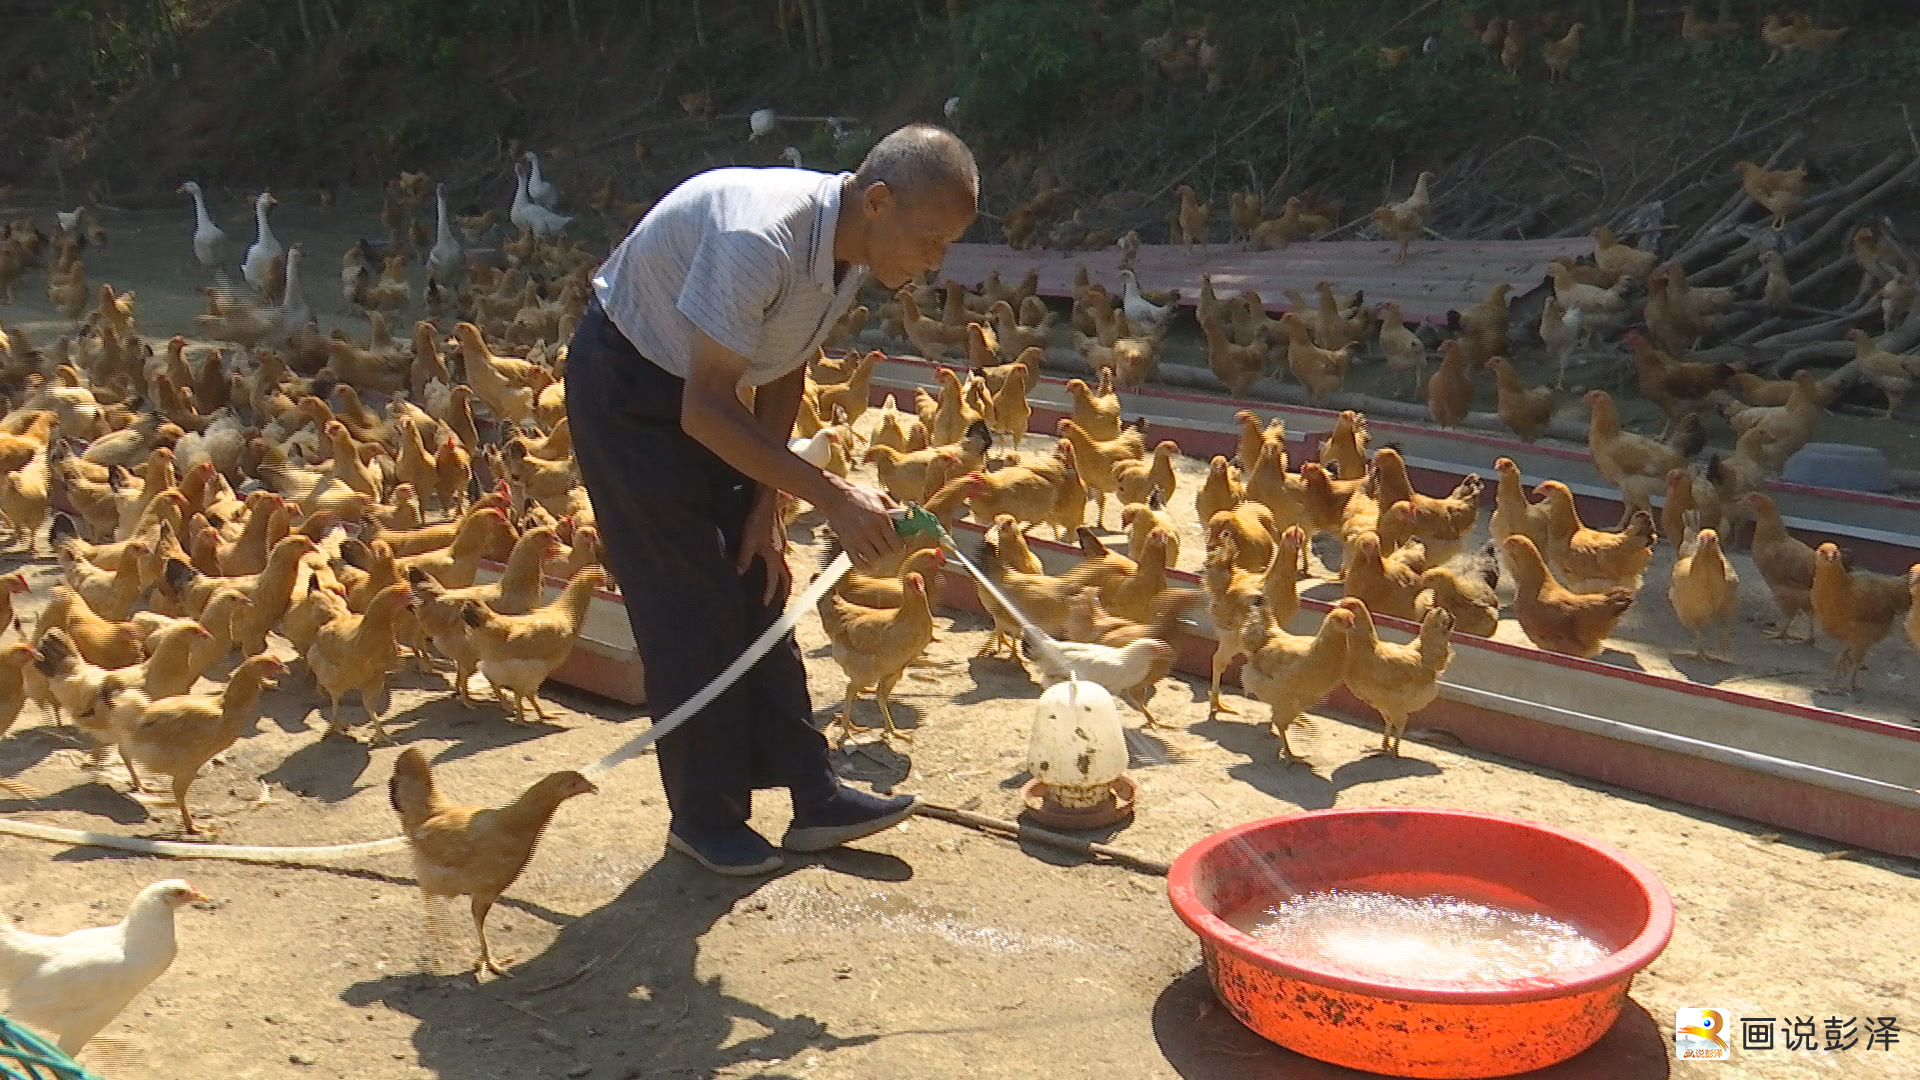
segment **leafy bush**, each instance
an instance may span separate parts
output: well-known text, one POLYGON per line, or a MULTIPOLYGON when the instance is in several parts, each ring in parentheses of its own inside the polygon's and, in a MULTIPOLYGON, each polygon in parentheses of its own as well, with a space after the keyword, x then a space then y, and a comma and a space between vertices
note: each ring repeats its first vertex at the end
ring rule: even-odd
POLYGON ((1062 110, 1063 102, 1075 101, 1098 72, 1097 58, 1084 26, 1086 5, 1080 0, 991 0, 970 12, 956 29, 960 93, 969 116, 993 117, 1004 135, 1024 134, 1050 125, 1073 109, 1062 110))

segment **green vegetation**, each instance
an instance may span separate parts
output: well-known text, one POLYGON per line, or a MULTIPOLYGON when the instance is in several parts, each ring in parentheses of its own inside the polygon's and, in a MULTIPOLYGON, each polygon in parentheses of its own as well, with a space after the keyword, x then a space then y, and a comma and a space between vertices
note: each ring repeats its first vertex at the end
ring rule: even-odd
POLYGON ((68 176, 104 175, 116 190, 171 187, 185 169, 214 181, 291 183, 326 180, 362 187, 402 166, 448 171, 456 183, 497 184, 506 174, 498 151, 514 138, 583 151, 573 164, 593 183, 612 170, 630 198, 647 196, 696 168, 730 162, 767 164, 789 143, 814 167, 851 167, 879 127, 939 114, 950 94, 962 98, 956 126, 980 151, 990 176, 986 210, 1000 213, 1042 181, 1066 183, 1083 206, 1111 191, 1107 225, 1155 229, 1174 183, 1191 182, 1206 200, 1254 188, 1276 197, 1311 186, 1356 210, 1404 191, 1419 168, 1440 172, 1436 226, 1466 235, 1534 233, 1656 193, 1686 201, 1710 172, 1721 186, 1731 156, 1764 156, 1789 129, 1783 125, 1712 158, 1709 149, 1816 99, 1814 150, 1844 171, 1874 140, 1906 135, 1896 98, 1920 78, 1920 12, 1902 0, 1811 0, 1803 6, 1820 26, 1853 25, 1840 46, 1762 66, 1768 52, 1755 31, 1764 0, 1693 0, 1700 15, 1738 20, 1749 29, 1734 40, 1702 45, 1680 41, 1678 6, 1600 0, 1294 0, 1284 4, 1103 0, 360 0, 28 0, 21 30, 0 42, 0 67, 19 108, 0 120, 0 180, 50 181, 50 137, 68 176), (770 144, 746 147, 743 114, 764 105, 788 114, 854 117, 852 134, 835 139, 823 125, 786 125, 770 144), (1516 74, 1467 29, 1494 14, 1524 18, 1529 48, 1516 74), (1569 80, 1549 87, 1539 48, 1577 19, 1587 28, 1569 80), (1202 38, 1214 52, 1212 79, 1186 61, 1161 64, 1142 52, 1142 42, 1185 43, 1202 38), (707 124, 678 104, 685 93, 705 92, 720 117, 707 124), (643 167, 624 154, 633 137, 652 150, 643 167), (1404 62, 1389 63, 1384 48, 1407 48, 1404 62))

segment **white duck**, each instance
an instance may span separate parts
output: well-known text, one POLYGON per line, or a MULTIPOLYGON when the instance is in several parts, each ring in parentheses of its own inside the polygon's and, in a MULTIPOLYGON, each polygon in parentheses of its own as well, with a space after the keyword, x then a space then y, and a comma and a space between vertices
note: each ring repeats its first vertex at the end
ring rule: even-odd
POLYGON ((1177 309, 1176 304, 1156 305, 1147 300, 1140 291, 1136 276, 1131 269, 1120 271, 1125 285, 1124 311, 1130 324, 1135 327, 1160 327, 1170 320, 1177 309))
POLYGON ((65 1054, 74 1055, 128 1005, 137 994, 167 970, 176 955, 174 911, 186 903, 208 899, 184 880, 169 879, 148 885, 135 897, 124 920, 112 926, 84 928, 61 936, 45 936, 22 931, 0 915, 0 987, 9 993, 8 1017, 47 1032, 65 1054))
POLYGON ((559 197, 557 189, 543 177, 539 161, 535 153, 529 149, 522 154, 531 167, 531 174, 527 182, 528 194, 533 201, 544 207, 552 208, 557 204, 559 197))
POLYGON ((437 184, 435 189, 437 205, 437 238, 427 257, 427 269, 430 278, 449 284, 454 280, 463 264, 462 249, 451 228, 447 203, 444 194, 444 185, 437 184))
POLYGON ((749 142, 755 141, 759 138, 772 132, 777 123, 777 114, 775 110, 770 108, 762 108, 754 111, 749 117, 750 125, 750 133, 749 142))
POLYGON ((272 232, 267 219, 268 212, 278 201, 268 192, 262 192, 255 198, 255 212, 257 231, 257 239, 248 249, 242 268, 243 276, 258 291, 264 294, 270 291, 267 276, 272 261, 284 254, 284 249, 272 232))
POLYGON ((191 194, 195 207, 196 224, 192 240, 197 260, 205 267, 210 268, 224 264, 227 236, 211 219, 201 187, 193 180, 182 184, 176 191, 191 194))
POLYGON ((953 121, 957 117, 961 104, 961 100, 959 96, 955 95, 948 98, 944 104, 943 109, 943 113, 949 121, 953 121))
POLYGON ((781 157, 790 167, 798 169, 804 168, 800 152, 797 147, 789 146, 782 151, 781 157))
POLYGON ((515 198, 510 210, 509 219, 516 227, 541 235, 559 232, 573 219, 569 216, 559 215, 533 201, 529 197, 527 172, 516 167, 517 183, 515 198))

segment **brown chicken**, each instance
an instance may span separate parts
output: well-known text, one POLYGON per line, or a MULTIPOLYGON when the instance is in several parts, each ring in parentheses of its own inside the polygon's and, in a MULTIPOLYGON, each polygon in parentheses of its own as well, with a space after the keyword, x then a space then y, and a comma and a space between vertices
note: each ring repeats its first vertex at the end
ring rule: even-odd
POLYGON ((1494 462, 1497 477, 1495 509, 1489 519, 1490 538, 1496 542, 1516 533, 1527 536, 1534 541, 1536 547, 1545 548, 1550 536, 1550 508, 1545 502, 1530 502, 1523 485, 1519 467, 1511 458, 1501 457, 1494 462))
POLYGON ((1838 692, 1840 677, 1846 677, 1846 693, 1857 691, 1857 678, 1869 650, 1888 634, 1895 621, 1907 612, 1910 599, 1907 582, 1900 577, 1850 570, 1844 566, 1838 546, 1827 542, 1816 549, 1811 597, 1812 611, 1820 627, 1844 646, 1835 663, 1832 690, 1838 692))
POLYGON ((343 735, 347 729, 340 716, 340 701, 349 690, 357 691, 374 730, 376 743, 391 741, 382 721, 387 708, 386 678, 399 661, 394 626, 401 610, 412 605, 412 592, 407 584, 398 583, 381 590, 364 614, 347 613, 321 626, 305 656, 321 689, 330 701, 326 736, 343 735))
POLYGON ((1319 407, 1327 395, 1341 389, 1353 354, 1351 346, 1334 349, 1325 349, 1313 344, 1306 324, 1292 312, 1287 312, 1280 320, 1288 336, 1287 355, 1288 369, 1304 388, 1310 405, 1319 407))
POLYGON ((1910 641, 1916 649, 1920 649, 1920 563, 1909 568, 1907 578, 1910 599, 1906 625, 1906 632, 1910 641))
POLYGON ((1735 164, 1744 193, 1755 203, 1769 211, 1771 228, 1776 231, 1783 230, 1789 216, 1805 199, 1807 191, 1807 170, 1805 162, 1793 170, 1768 170, 1749 161, 1742 160, 1735 164))
POLYGON ((1206 343, 1209 368, 1234 397, 1245 397, 1254 383, 1265 374, 1267 350, 1259 344, 1237 344, 1232 341, 1222 320, 1218 316, 1200 317, 1200 323, 1206 343))
POLYGON ((543 683, 568 657, 585 621, 589 604, 595 591, 605 587, 608 573, 598 565, 587 565, 576 572, 556 599, 523 615, 501 615, 478 601, 467 600, 462 614, 479 661, 480 672, 487 678, 495 697, 504 703, 511 693, 514 723, 524 723, 528 705, 542 722, 551 719, 541 708, 537 692, 543 683))
POLYGON ((1423 171, 1417 176, 1414 188, 1409 197, 1401 202, 1382 206, 1372 211, 1370 217, 1376 229, 1382 236, 1399 244, 1395 259, 1396 264, 1403 263, 1407 258, 1410 244, 1424 233, 1427 220, 1433 211, 1428 186, 1434 178, 1433 172, 1423 171))
POLYGON ((1789 635, 1790 628, 1803 612, 1809 616, 1808 644, 1814 641, 1818 623, 1812 607, 1815 555, 1812 548, 1787 532, 1777 508, 1770 496, 1751 491, 1741 500, 1754 517, 1755 527, 1750 554, 1775 601, 1783 620, 1780 625, 1766 633, 1768 637, 1784 640, 1796 640, 1789 635))
POLYGON ((1263 597, 1252 597, 1238 636, 1248 659, 1239 676, 1245 691, 1270 707, 1270 726, 1281 743, 1279 757, 1289 763, 1300 760, 1291 749, 1287 731, 1341 683, 1349 647, 1347 629, 1352 625, 1353 613, 1337 606, 1326 613, 1314 637, 1290 634, 1279 626, 1263 597))
POLYGON ((1660 512, 1659 531, 1677 551, 1689 545, 1700 528, 1720 529, 1722 517, 1717 491, 1705 475, 1688 469, 1669 471, 1666 480, 1666 498, 1660 512), (1688 526, 1689 516, 1696 520, 1688 526))
POLYGON ((1581 522, 1570 490, 1559 481, 1543 481, 1534 491, 1549 507, 1549 543, 1546 553, 1559 579, 1573 592, 1600 592, 1619 586, 1637 594, 1658 537, 1650 513, 1635 510, 1623 532, 1606 532, 1589 528, 1581 522))
POLYGON ((1707 654, 1704 635, 1709 625, 1720 624, 1722 651, 1731 646, 1732 624, 1738 610, 1738 575, 1721 551, 1718 534, 1711 528, 1697 528, 1681 548, 1672 573, 1668 596, 1677 616, 1693 635, 1696 647, 1694 656, 1699 659, 1733 663, 1707 654))
POLYGON ((1920 374, 1920 358, 1892 353, 1881 346, 1865 331, 1856 328, 1847 331, 1846 336, 1855 346, 1855 356, 1852 366, 1886 396, 1887 406, 1882 420, 1890 420, 1914 384, 1916 374, 1920 374))
POLYGON ((1791 456, 1811 441, 1822 409, 1820 386, 1810 371, 1803 368, 1793 374, 1793 388, 1785 405, 1758 407, 1723 404, 1722 409, 1737 436, 1743 436, 1756 429, 1765 431, 1769 437, 1765 444, 1755 448, 1755 456, 1770 470, 1778 472, 1791 456))
POLYGON ((186 694, 153 699, 137 688, 120 691, 109 700, 112 732, 138 791, 140 787, 136 765, 171 778, 174 800, 182 816, 183 830, 190 835, 198 832, 187 804, 187 794, 200 768, 229 747, 259 719, 258 702, 263 689, 272 686, 271 677, 285 670, 281 661, 265 653, 253 655, 237 666, 222 689, 210 694, 186 694))
POLYGON ((1603 224, 1594 227, 1591 234, 1595 243, 1595 264, 1601 269, 1619 276, 1638 279, 1645 278, 1658 263, 1658 255, 1654 252, 1644 251, 1632 246, 1619 243, 1613 229, 1603 224))
POLYGON ((1261 503, 1246 501, 1229 510, 1217 513, 1207 522, 1204 530, 1209 551, 1224 538, 1230 539, 1237 553, 1235 565, 1250 571, 1261 571, 1271 563, 1275 547, 1275 537, 1281 530, 1275 525, 1270 511, 1261 503))
POLYGON ((1651 496, 1662 488, 1668 471, 1686 467, 1687 458, 1704 446, 1704 433, 1697 416, 1690 414, 1674 425, 1663 441, 1621 430, 1618 412, 1610 395, 1602 390, 1589 390, 1584 399, 1591 411, 1587 442, 1594 465, 1603 478, 1621 492, 1623 499, 1622 524, 1635 511, 1651 511, 1651 496))
POLYGON ((1127 459, 1114 463, 1114 471, 1117 497, 1122 504, 1145 503, 1156 491, 1164 502, 1175 494, 1176 476, 1173 466, 1173 459, 1180 451, 1175 441, 1163 440, 1156 444, 1150 457, 1143 459, 1127 459))
POLYGON ((1204 524, 1210 521, 1220 511, 1229 510, 1238 505, 1244 496, 1237 472, 1224 456, 1215 455, 1210 461, 1208 475, 1195 494, 1195 507, 1196 519, 1204 524))
POLYGON ((1441 343, 1441 363, 1427 381, 1427 402, 1429 417, 1443 429, 1463 426, 1469 414, 1473 396, 1473 385, 1466 366, 1465 354, 1458 339, 1449 339, 1441 343))
POLYGON ((89 663, 108 669, 121 668, 140 663, 144 657, 141 632, 133 622, 115 622, 103 619, 88 606, 83 598, 64 585, 54 585, 50 592, 48 601, 39 614, 28 640, 37 646, 52 628, 60 628, 74 644, 80 657, 89 663))
POLYGON ((1404 619, 1412 620, 1415 599, 1423 587, 1421 575, 1425 568, 1426 554, 1417 543, 1383 555, 1383 545, 1377 533, 1364 531, 1358 536, 1346 561, 1342 581, 1343 595, 1364 601, 1372 611, 1404 619))
POLYGON ((933 640, 934 626, 924 577, 911 572, 906 576, 903 603, 893 608, 868 607, 830 596, 823 603, 823 626, 830 641, 834 658, 848 679, 841 717, 842 739, 863 728, 853 720, 855 702, 860 691, 872 688, 887 736, 911 739, 894 725, 888 705, 889 694, 910 665, 933 640))
POLYGON ((1415 596, 1413 608, 1414 621, 1424 621, 1430 611, 1440 608, 1453 617, 1455 631, 1479 637, 1492 637, 1498 629, 1499 605, 1494 586, 1483 574, 1459 573, 1448 567, 1434 567, 1421 575, 1421 591, 1415 596))
POLYGON ((1550 426, 1554 411, 1554 393, 1551 387, 1544 386, 1526 387, 1519 379, 1507 358, 1496 356, 1484 365, 1495 372, 1497 381, 1497 411, 1504 424, 1524 441, 1533 442, 1545 434, 1550 426))
POLYGON ((1349 691, 1380 713, 1383 723, 1382 752, 1398 757, 1401 740, 1411 714, 1431 703, 1438 695, 1438 681, 1453 657, 1448 638, 1454 619, 1445 609, 1435 608, 1427 612, 1415 641, 1406 644, 1379 641, 1368 607, 1357 598, 1341 599, 1336 606, 1351 616, 1345 628, 1348 643, 1342 677, 1349 691))
POLYGON ((1573 61, 1578 51, 1581 33, 1585 28, 1583 23, 1576 22, 1570 26, 1563 37, 1556 41, 1544 41, 1541 45, 1542 57, 1549 71, 1550 84, 1568 76, 1573 61))
POLYGON ((1636 331, 1628 331, 1625 341, 1634 356, 1639 392, 1663 411, 1670 424, 1677 423, 1687 415, 1702 412, 1708 407, 1707 398, 1726 383, 1736 372, 1727 364, 1681 363, 1636 331))
MULTIPOLYGON (((975 564, 1040 630, 1054 637, 1064 636, 1070 589, 1065 580, 1047 575, 1039 559, 1031 553, 1016 523, 1009 515, 998 518, 976 553, 975 564)), ((994 622, 993 633, 977 655, 988 656, 1004 655, 1024 667, 1024 629, 1016 618, 982 587, 976 584, 976 594, 994 622)))
POLYGON ((1121 427, 1121 406, 1111 384, 1111 372, 1104 373, 1097 388, 1091 388, 1080 379, 1069 380, 1065 386, 1072 401, 1072 419, 1094 440, 1106 440, 1118 438, 1121 427))
POLYGON ((1096 525, 1104 530, 1104 511, 1107 494, 1117 494, 1118 487, 1114 469, 1120 462, 1145 457, 1144 438, 1138 429, 1125 429, 1120 436, 1111 440, 1097 441, 1070 419, 1062 419, 1058 425, 1058 433, 1071 443, 1082 483, 1095 505, 1096 525))
POLYGON ((414 857, 416 875, 425 897, 469 895, 480 954, 477 967, 501 976, 512 959, 492 957, 484 925, 493 902, 519 878, 559 804, 572 796, 593 793, 598 789, 579 773, 571 770, 552 773, 536 782, 511 804, 492 809, 456 804, 440 793, 426 756, 418 747, 407 747, 397 758, 388 794, 414 857))
POLYGON ((1604 649, 1604 641, 1634 601, 1634 592, 1624 588, 1612 588, 1603 593, 1577 594, 1562 586, 1554 577, 1533 542, 1522 534, 1513 534, 1501 541, 1501 550, 1515 583, 1514 615, 1528 639, 1539 648, 1591 659, 1604 649))

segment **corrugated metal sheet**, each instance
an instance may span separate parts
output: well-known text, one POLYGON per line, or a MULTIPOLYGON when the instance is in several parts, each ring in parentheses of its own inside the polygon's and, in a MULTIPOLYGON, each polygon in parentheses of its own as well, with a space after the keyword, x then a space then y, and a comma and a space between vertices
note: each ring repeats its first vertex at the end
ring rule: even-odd
MULTIPOLYGON (((1342 294, 1362 289, 1369 304, 1395 300, 1409 319, 1442 320, 1448 308, 1460 309, 1479 301, 1493 284, 1503 281, 1512 284, 1516 296, 1541 283, 1550 259, 1591 254, 1591 239, 1572 238, 1534 241, 1418 242, 1404 264, 1392 263, 1397 244, 1377 241, 1313 242, 1295 244, 1283 251, 1252 253, 1225 244, 1190 248, 1167 245, 1142 245, 1134 270, 1143 288, 1150 290, 1180 289, 1183 305, 1197 302, 1201 274, 1212 274, 1215 291, 1222 296, 1254 288, 1272 310, 1285 309, 1284 288, 1299 288, 1311 301, 1314 284, 1326 280, 1342 294)), ((1085 252, 1015 251, 1002 245, 958 244, 950 247, 942 274, 975 287, 995 268, 1010 284, 1037 268, 1043 296, 1069 296, 1075 269, 1084 264, 1094 279, 1118 293, 1120 252, 1115 249, 1085 252)))

